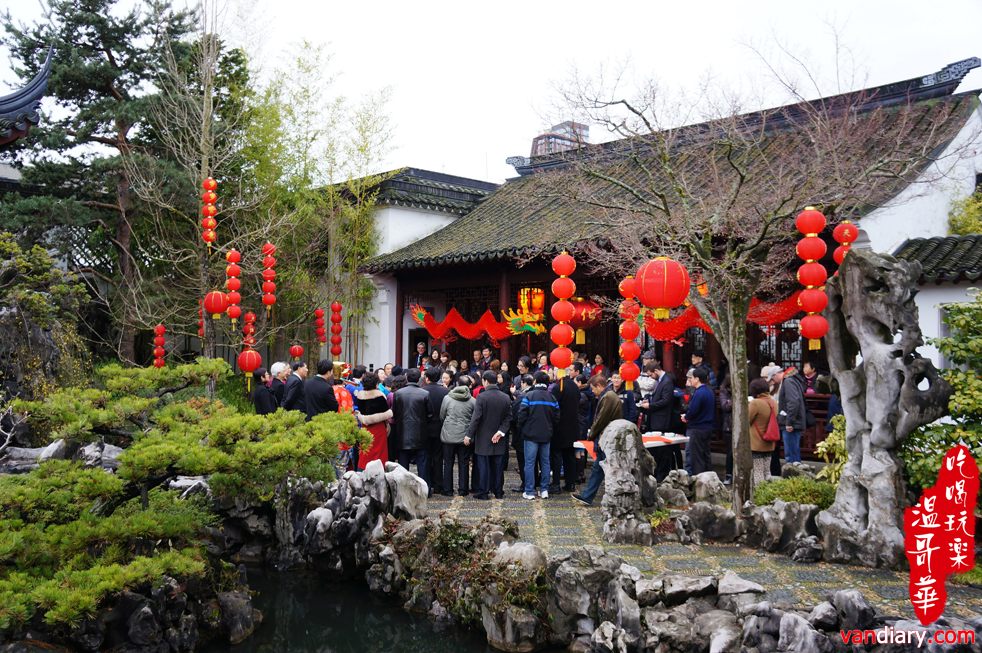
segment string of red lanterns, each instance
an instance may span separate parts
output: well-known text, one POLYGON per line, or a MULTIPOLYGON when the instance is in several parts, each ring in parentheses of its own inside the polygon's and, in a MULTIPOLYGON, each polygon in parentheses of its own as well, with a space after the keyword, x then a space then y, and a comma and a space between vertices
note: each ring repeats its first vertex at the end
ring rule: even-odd
POLYGON ((805 236, 798 244, 796 250, 799 257, 806 261, 798 270, 797 279, 807 288, 798 296, 798 305, 808 314, 800 321, 799 330, 801 335, 809 340, 809 350, 816 350, 821 348, 821 339, 828 331, 828 321, 819 314, 827 305, 828 299, 823 287, 827 279, 827 272, 824 266, 817 261, 826 254, 827 248, 825 242, 817 236, 826 226, 825 216, 813 207, 807 207, 804 211, 797 216, 796 227, 805 236))
POLYGON ((203 218, 202 223, 203 230, 202 238, 207 243, 209 254, 211 253, 211 246, 215 241, 217 237, 215 230, 217 226, 217 221, 215 217, 217 214, 217 209, 214 204, 217 200, 217 194, 214 192, 217 188, 217 183, 213 178, 208 178, 203 181, 202 185, 205 191, 202 196, 202 200, 204 204, 202 211, 203 218))
POLYGON ((619 348, 619 354, 623 361, 619 369, 620 376, 624 381, 627 389, 633 389, 633 382, 640 377, 640 369, 635 361, 641 356, 640 346, 634 341, 640 333, 640 327, 637 321, 641 308, 636 298, 636 285, 634 277, 628 275, 619 285, 618 289, 623 299, 620 306, 620 315, 625 321, 619 326, 619 332, 624 341, 619 348))
POLYGON ((227 313, 231 320, 233 329, 234 329, 236 320, 242 313, 242 309, 238 305, 241 300, 241 294, 238 292, 241 287, 241 281, 237 278, 241 275, 241 270, 238 264, 241 258, 240 253, 234 249, 230 249, 225 256, 228 263, 226 270, 227 279, 226 283, 226 287, 228 291, 227 297, 229 305, 227 313))
POLYGON ((154 327, 155 338, 153 342, 155 347, 153 351, 154 358, 153 365, 156 368, 162 368, 166 365, 164 358, 166 351, 164 348, 165 342, 164 334, 167 331, 163 325, 158 325, 154 327))
POLYGON ((255 344, 254 334, 256 330, 254 325, 256 318, 255 313, 249 312, 242 317, 245 323, 243 327, 244 338, 243 339, 243 350, 239 355, 237 359, 237 366, 245 373, 247 380, 247 387, 251 392, 251 377, 253 372, 262 364, 261 357, 256 351, 250 348, 255 344))
POLYGON ((833 230, 833 238, 841 245, 833 252, 833 257, 837 264, 841 265, 846 254, 851 248, 852 244, 858 237, 858 229, 848 220, 844 220, 833 230))
MULTIPOLYGON (((341 346, 342 338, 341 336, 343 319, 342 314, 343 307, 341 303, 337 302, 333 302, 330 307, 332 313, 329 319, 332 323, 331 329, 332 335, 330 339, 332 346, 330 352, 336 361, 343 351, 341 346)), ((318 336, 322 336, 323 327, 318 327, 318 336)))
POLYGON ((268 313, 276 301, 275 294, 276 287, 275 283, 276 273, 274 269, 276 262, 274 255, 276 251, 276 246, 270 243, 265 243, 262 248, 264 270, 262 274, 264 281, 262 287, 264 294, 262 298, 262 302, 267 308, 268 313))
POLYGON ((327 340, 326 330, 325 326, 326 322, 324 318, 325 312, 323 308, 317 308, 314 312, 315 319, 314 321, 318 342, 322 345, 326 344, 327 340))
POLYGON ((553 317, 559 323, 550 330, 550 337, 553 343, 557 345, 550 354, 550 362, 556 369, 557 378, 565 376, 566 370, 573 363, 573 353, 567 346, 575 340, 575 330, 567 323, 575 317, 576 309, 570 301, 576 291, 576 283, 568 277, 576 270, 576 260, 565 251, 552 260, 552 269, 559 277, 552 283, 552 293, 560 300, 553 304, 551 311, 553 317))
POLYGON ((201 345, 203 349, 204 329, 204 324, 203 319, 204 315, 203 304, 203 299, 199 299, 199 310, 198 333, 199 339, 201 339, 201 345))

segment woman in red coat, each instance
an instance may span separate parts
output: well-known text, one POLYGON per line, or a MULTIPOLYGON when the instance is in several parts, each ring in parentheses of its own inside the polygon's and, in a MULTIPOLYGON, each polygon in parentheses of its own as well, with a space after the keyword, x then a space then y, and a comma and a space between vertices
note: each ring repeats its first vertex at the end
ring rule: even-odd
POLYGON ((388 425, 393 413, 389 406, 385 395, 377 389, 379 379, 374 375, 365 375, 362 381, 363 389, 356 393, 358 410, 355 414, 360 424, 373 435, 372 443, 368 448, 361 451, 358 462, 362 470, 371 460, 380 460, 384 465, 388 460, 388 425))

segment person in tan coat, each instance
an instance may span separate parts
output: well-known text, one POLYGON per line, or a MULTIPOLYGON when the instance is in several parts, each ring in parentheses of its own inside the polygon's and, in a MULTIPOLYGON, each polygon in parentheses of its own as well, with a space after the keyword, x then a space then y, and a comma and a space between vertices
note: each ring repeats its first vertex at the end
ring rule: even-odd
POLYGON ((590 388, 599 399, 595 419, 589 431, 590 438, 594 443, 596 458, 587 487, 582 494, 571 494, 572 500, 587 506, 591 505, 604 479, 604 473, 600 464, 606 457, 599 445, 600 436, 610 423, 623 417, 623 408, 617 393, 607 387, 607 379, 601 374, 596 374, 589 381, 590 388))
POLYGON ((776 414, 777 406, 771 395, 768 382, 761 377, 750 382, 749 393, 753 398, 749 405, 750 440, 753 459, 754 483, 759 484, 767 481, 770 476, 770 459, 776 445, 774 441, 765 440, 762 436, 766 433, 772 417, 776 414))

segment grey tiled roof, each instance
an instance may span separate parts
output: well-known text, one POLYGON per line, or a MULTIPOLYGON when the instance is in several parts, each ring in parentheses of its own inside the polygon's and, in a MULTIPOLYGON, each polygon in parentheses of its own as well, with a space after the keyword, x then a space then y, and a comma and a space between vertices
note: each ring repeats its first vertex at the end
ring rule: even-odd
POLYGON ((982 277, 982 235, 973 234, 969 235, 910 239, 894 255, 900 259, 921 262, 923 269, 922 277, 926 282, 945 281, 955 281, 961 279, 974 281, 982 277))

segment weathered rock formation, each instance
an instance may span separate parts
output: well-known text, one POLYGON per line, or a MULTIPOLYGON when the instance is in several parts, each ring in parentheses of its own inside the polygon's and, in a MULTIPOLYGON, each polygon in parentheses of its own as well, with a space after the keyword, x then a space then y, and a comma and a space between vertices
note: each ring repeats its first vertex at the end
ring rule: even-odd
POLYGON ((648 515, 662 505, 662 498, 656 493, 657 485, 654 475, 655 462, 644 446, 640 433, 635 425, 625 420, 616 420, 607 427, 600 438, 600 446, 606 455, 606 460, 599 462, 604 471, 605 492, 602 502, 604 520, 603 529, 603 541, 617 544, 635 544, 650 545, 654 539, 648 515))
POLYGON ((918 262, 899 261, 891 257, 853 248, 827 286, 829 304, 823 313, 829 323, 827 345, 829 366, 839 385, 846 424, 846 444, 849 458, 840 477, 835 504, 818 516, 818 527, 822 535, 826 561, 881 567, 897 567, 904 559, 902 521, 906 504, 902 465, 896 451, 913 429, 944 416, 952 389, 939 375, 930 361, 919 356, 915 349, 923 344, 914 297, 921 270, 918 262), (924 391, 918 388, 925 379, 929 385, 924 391), (856 365, 857 355, 862 355, 862 363, 856 365))

